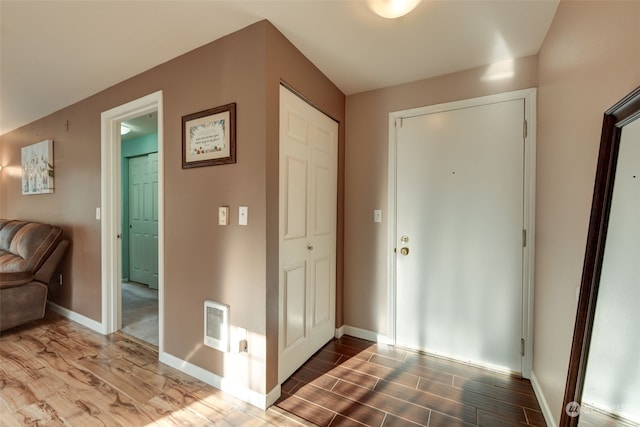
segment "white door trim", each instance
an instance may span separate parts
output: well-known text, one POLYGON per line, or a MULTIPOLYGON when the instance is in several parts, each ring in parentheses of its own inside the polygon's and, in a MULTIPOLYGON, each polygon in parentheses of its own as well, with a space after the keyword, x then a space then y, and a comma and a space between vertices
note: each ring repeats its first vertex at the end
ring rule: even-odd
POLYGON ((157 111, 158 123, 158 189, 159 233, 158 237, 159 275, 158 293, 159 301, 159 354, 163 353, 163 324, 164 216, 163 119, 163 92, 159 91, 101 113, 101 207, 102 291, 102 333, 107 335, 121 329, 121 288, 120 283, 122 275, 121 254, 122 217, 121 206, 121 151, 120 128, 121 122, 138 116, 157 111))
POLYGON ((393 112, 389 113, 389 141, 388 206, 389 218, 387 231, 389 246, 387 287, 388 307, 388 340, 395 344, 396 340, 396 263, 395 242, 397 241, 396 230, 396 122, 401 119, 411 117, 520 99, 525 99, 524 117, 528 125, 524 150, 524 187, 523 208, 524 214, 523 223, 527 233, 527 243, 523 255, 523 328, 522 335, 525 340, 525 352, 522 365, 522 375, 526 378, 530 378, 532 368, 533 350, 532 346, 533 336, 534 267, 535 245, 535 198, 536 146, 536 88, 522 90, 417 108, 393 112))

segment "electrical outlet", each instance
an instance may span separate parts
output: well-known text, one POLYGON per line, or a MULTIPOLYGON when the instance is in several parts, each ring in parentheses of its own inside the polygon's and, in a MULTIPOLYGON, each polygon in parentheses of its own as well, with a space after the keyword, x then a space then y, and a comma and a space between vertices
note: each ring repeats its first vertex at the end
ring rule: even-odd
POLYGON ((248 223, 248 207, 244 206, 240 206, 239 209, 239 215, 238 220, 239 225, 245 225, 245 227, 248 223))

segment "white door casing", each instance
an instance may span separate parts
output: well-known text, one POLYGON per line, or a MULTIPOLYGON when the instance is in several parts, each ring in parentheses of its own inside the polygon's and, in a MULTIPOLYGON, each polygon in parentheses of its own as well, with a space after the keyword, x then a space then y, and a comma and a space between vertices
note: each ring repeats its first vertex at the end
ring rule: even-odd
POLYGON ((121 328, 121 280, 122 276, 121 253, 122 220, 121 201, 121 153, 120 124, 124 121, 157 111, 158 129, 158 187, 157 191, 158 221, 158 274, 159 354, 163 353, 163 262, 164 256, 163 243, 164 237, 163 226, 164 222, 163 207, 164 202, 163 133, 163 92, 159 91, 101 113, 101 204, 100 208, 102 268, 102 306, 101 333, 108 334, 115 332, 121 328))
POLYGON ((534 164, 534 89, 394 113, 390 115, 390 190, 393 206, 390 221, 390 240, 397 251, 390 259, 390 303, 392 342, 486 366, 522 373, 526 378, 530 373, 532 324, 532 296, 534 164), (525 344, 525 358, 520 357, 522 337, 525 344), (528 242, 522 247, 524 229, 528 242), (406 256, 401 253, 402 247, 410 250, 406 256), (529 131, 522 127, 526 120, 529 131))
POLYGON ((337 206, 337 156, 338 124, 281 85, 280 94, 280 139, 279 240, 279 383, 283 382, 315 352, 334 336, 335 330, 336 240, 337 206))

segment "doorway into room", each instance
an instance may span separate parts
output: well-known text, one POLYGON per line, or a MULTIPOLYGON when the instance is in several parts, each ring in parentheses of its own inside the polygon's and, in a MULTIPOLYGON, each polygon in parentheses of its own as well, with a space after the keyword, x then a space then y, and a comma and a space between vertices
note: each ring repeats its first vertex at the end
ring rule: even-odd
POLYGON ((156 346, 158 345, 158 185, 158 125, 157 112, 153 112, 121 122, 122 195, 122 287, 121 291, 122 323, 122 331, 134 337, 156 346))
POLYGON ((163 250, 163 125, 162 92, 159 91, 102 113, 102 159, 101 163, 102 177, 102 212, 98 209, 95 216, 102 221, 102 323, 103 333, 108 334, 121 330, 127 326, 128 302, 135 300, 133 306, 139 306, 140 300, 155 300, 148 304, 153 315, 146 318, 146 323, 153 325, 152 337, 141 333, 139 338, 158 347, 159 353, 163 352, 163 250), (139 129, 141 120, 147 120, 157 130, 145 132, 139 129), (134 270, 139 268, 145 276, 131 276, 132 265, 134 270), (128 214, 133 210, 139 224, 133 224, 128 214), (130 181, 134 181, 133 208, 131 201, 131 190, 130 181), (141 138, 134 145, 126 142, 136 137, 141 138), (134 283, 134 279, 149 283, 134 283), (124 136, 127 127, 130 131, 124 136))

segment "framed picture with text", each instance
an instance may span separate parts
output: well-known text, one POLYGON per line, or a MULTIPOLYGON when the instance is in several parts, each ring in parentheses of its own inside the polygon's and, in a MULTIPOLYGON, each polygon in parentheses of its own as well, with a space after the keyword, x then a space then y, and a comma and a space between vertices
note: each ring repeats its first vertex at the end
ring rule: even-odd
POLYGON ((235 135, 236 103, 226 105, 187 115, 182 117, 182 169, 236 163, 236 146, 235 135))

